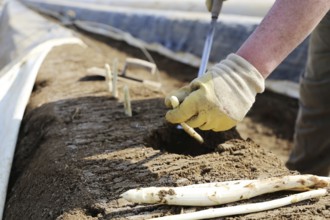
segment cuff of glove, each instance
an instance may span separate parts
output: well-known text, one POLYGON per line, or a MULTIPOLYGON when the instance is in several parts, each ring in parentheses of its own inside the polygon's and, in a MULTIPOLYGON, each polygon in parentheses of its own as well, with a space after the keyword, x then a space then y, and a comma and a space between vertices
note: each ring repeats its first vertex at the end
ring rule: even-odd
POLYGON ((234 54, 230 54, 228 57, 210 69, 214 83, 215 94, 220 103, 223 103, 223 106, 227 106, 227 109, 223 109, 231 118, 237 121, 241 121, 249 110, 255 101, 256 94, 264 92, 265 86, 265 80, 256 68, 246 60, 238 55, 234 54))
POLYGON ((242 57, 236 54, 232 54, 227 55, 227 59, 223 62, 228 62, 228 66, 229 65, 242 70, 243 71, 237 71, 242 74, 241 75, 246 81, 248 83, 254 87, 256 93, 261 93, 264 91, 265 87, 265 81, 263 76, 262 75, 255 67, 242 57))

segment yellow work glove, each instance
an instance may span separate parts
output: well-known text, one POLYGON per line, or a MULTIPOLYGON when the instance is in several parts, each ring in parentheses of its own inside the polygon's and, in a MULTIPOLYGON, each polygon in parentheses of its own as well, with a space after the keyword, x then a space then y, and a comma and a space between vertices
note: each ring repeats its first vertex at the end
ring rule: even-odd
POLYGON ((242 120, 251 107, 255 100, 256 94, 264 91, 264 79, 255 67, 243 58, 235 54, 230 54, 227 58, 211 68, 209 71, 202 76, 193 80, 189 85, 171 93, 165 98, 165 103, 167 107, 172 108, 170 100, 170 96, 176 96, 181 104, 177 108, 168 111, 165 119, 172 123, 180 123, 184 122, 194 128, 199 128, 202 130, 225 131, 235 126, 238 122, 242 120))

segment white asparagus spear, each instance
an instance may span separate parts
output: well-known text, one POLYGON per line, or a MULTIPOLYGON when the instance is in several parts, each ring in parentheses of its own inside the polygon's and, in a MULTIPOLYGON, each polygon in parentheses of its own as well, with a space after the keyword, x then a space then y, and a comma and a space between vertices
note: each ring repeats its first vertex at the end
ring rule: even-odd
POLYGON ((108 88, 108 90, 111 94, 112 92, 112 74, 109 64, 105 64, 105 68, 106 72, 105 77, 106 75, 106 81, 108 88))
POLYGON ((112 68, 113 66, 112 73, 112 95, 114 98, 118 98, 117 82, 118 80, 118 71, 117 67, 118 65, 118 61, 119 60, 115 59, 113 61, 112 68))
POLYGON ((132 117, 131 99, 130 98, 129 89, 127 85, 125 85, 124 88, 124 104, 125 114, 130 117, 132 117))
MULTIPOLYGON (((226 187, 235 186, 243 186, 260 180, 256 179, 254 180, 235 180, 231 181, 215 182, 207 183, 195 184, 184 186, 183 187, 197 188, 208 187, 215 187, 228 186, 226 187)), ((330 177, 328 177, 318 176, 318 179, 323 180, 329 183, 330 185, 330 177)))
POLYGON ((329 186, 330 181, 323 180, 314 175, 296 175, 292 176, 277 177, 260 180, 244 185, 235 186, 235 185, 215 187, 205 188, 204 187, 196 189, 197 188, 183 187, 153 187, 134 189, 129 190, 121 195, 123 198, 131 202, 138 203, 147 203, 155 204, 153 203, 186 206, 212 206, 248 199, 263 194, 285 190, 299 190, 304 191, 313 188, 321 188, 329 186))
POLYGON ((318 178, 327 182, 330 182, 330 176, 318 176, 318 178))
POLYGON ((318 189, 292 195, 282 198, 269 201, 249 204, 240 205, 236 206, 219 208, 209 209, 195 212, 169 216, 164 216, 164 217, 149 219, 152 220, 195 220, 215 218, 234 215, 244 214, 258 212, 273 209, 292 204, 306 200, 319 197, 324 196, 328 194, 327 189, 318 189))
POLYGON ((240 186, 244 186, 251 183, 258 181, 259 180, 235 180, 233 181, 215 182, 209 183, 195 184, 184 186, 182 187, 193 188, 199 188, 216 187, 223 187, 240 186))
MULTIPOLYGON (((180 124, 186 133, 188 134, 195 139, 200 143, 204 143, 204 139, 191 127, 185 123, 183 122, 184 123, 180 123, 180 124)), ((179 106, 179 101, 177 97, 175 96, 171 96, 170 99, 171 104, 173 108, 175 108, 179 106)))

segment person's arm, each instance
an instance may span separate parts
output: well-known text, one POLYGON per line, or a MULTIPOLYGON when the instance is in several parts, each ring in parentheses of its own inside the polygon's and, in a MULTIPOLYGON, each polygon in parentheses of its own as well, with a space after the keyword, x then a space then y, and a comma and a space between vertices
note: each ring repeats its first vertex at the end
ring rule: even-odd
POLYGON ((288 54, 302 42, 321 20, 330 9, 330 0, 277 0, 261 23, 235 54, 231 54, 225 59, 208 70, 208 72, 192 81, 189 85, 169 94, 165 99, 165 104, 171 108, 170 97, 175 96, 180 100, 180 106, 167 112, 166 119, 172 123, 180 123, 184 122, 188 125, 194 128, 198 127, 203 130, 225 131, 231 128, 241 121, 254 103, 256 94, 264 91, 264 79, 286 58, 288 54))
POLYGON ((236 53, 238 55, 244 58, 252 64, 263 76, 265 79, 288 55, 288 54, 302 42, 321 20, 330 9, 330 0, 277 0, 262 22, 240 48, 236 53))

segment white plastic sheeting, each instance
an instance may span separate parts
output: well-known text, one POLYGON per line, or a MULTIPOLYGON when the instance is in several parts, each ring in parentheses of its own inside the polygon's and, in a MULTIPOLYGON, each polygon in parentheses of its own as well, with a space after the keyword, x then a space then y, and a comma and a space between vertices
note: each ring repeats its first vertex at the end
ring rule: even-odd
POLYGON ((2 11, 0 23, 0 86, 0 219, 2 219, 6 197, 8 183, 18 134, 21 121, 32 90, 39 68, 47 54, 54 46, 71 43, 83 44, 79 39, 72 36, 71 32, 57 25, 50 23, 18 2, 11 0, 6 3, 2 11))
MULTIPOLYGON (((133 45, 128 38, 132 39, 132 37, 139 40, 145 48, 159 53, 184 63, 197 67, 200 65, 200 59, 203 49, 205 36, 209 26, 210 16, 208 12, 193 11, 174 11, 169 9, 173 6, 173 1, 171 0, 162 3, 158 0, 145 0, 137 2, 132 0, 94 0, 77 1, 69 0, 25 0, 25 2, 36 9, 45 13, 51 14, 67 24, 74 24, 85 30, 107 36, 118 38, 118 32, 121 32, 122 39, 133 45), (155 5, 147 7, 148 3, 155 5)), ((235 52, 253 31, 261 21, 261 17, 234 15, 220 13, 220 15, 215 32, 214 42, 210 56, 210 64, 217 62, 224 58, 230 53, 235 52)), ((308 38, 289 54, 289 55, 275 70, 267 80, 271 90, 285 95, 296 94, 290 97, 297 98, 298 90, 284 92, 276 86, 282 81, 287 81, 297 85, 289 88, 298 88, 297 84, 301 74, 304 70, 307 57, 308 38), (271 81, 276 80, 275 84, 271 81)), ((245 10, 249 1, 243 3, 239 0, 233 3, 231 0, 223 4, 235 4, 237 9, 245 10)), ((260 1, 254 0, 254 5, 257 11, 260 1)), ((193 2, 187 0, 182 2, 178 2, 178 6, 185 2, 193 2)), ((204 1, 198 1, 204 9, 204 1)), ((269 0, 267 8, 274 2, 269 0)))
MULTIPOLYGON (((159 10, 170 11, 199 12, 208 13, 205 6, 205 0, 80 0, 79 2, 95 4, 96 5, 107 5, 125 7, 132 8, 155 9, 159 10)), ((221 14, 232 14, 250 16, 263 17, 276 0, 229 0, 223 5, 221 14)), ((49 3, 55 1, 59 3, 64 0, 42 0, 49 3)), ((77 0, 65 0, 65 2, 70 2, 77 3, 77 0)))
MULTIPOLYGON (((189 54, 198 58, 201 57, 204 45, 204 41, 210 22, 210 13, 174 11, 152 9, 148 10, 139 7, 123 6, 102 5, 62 0, 48 0, 44 1, 34 0, 26 0, 25 2, 37 9, 53 15, 66 22, 70 19, 67 15, 74 11, 75 16, 71 18, 73 22, 80 21, 98 23, 104 25, 100 28, 107 26, 111 26, 127 33, 154 47, 162 47, 176 54, 175 59, 184 54, 189 54)), ((240 17, 229 15, 221 15, 215 31, 215 38, 210 57, 210 62, 216 62, 223 58, 228 54, 239 47, 259 23, 261 18, 249 17, 240 17)), ((199 66, 199 62, 197 62, 187 60, 187 64, 195 66, 199 66)))

